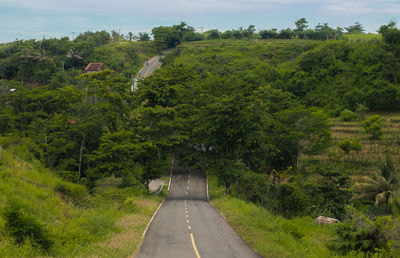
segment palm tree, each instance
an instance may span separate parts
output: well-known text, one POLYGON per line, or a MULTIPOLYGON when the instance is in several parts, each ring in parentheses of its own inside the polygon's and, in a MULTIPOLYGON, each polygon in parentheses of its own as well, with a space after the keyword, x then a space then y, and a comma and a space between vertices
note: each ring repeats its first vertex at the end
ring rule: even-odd
POLYGON ((380 169, 381 175, 377 174, 371 177, 367 176, 359 176, 355 178, 355 183, 354 188, 358 193, 358 195, 354 196, 353 199, 375 200, 375 206, 383 204, 392 205, 394 198, 399 196, 400 185, 397 171, 394 166, 391 158, 388 154, 385 159, 381 163, 380 169))

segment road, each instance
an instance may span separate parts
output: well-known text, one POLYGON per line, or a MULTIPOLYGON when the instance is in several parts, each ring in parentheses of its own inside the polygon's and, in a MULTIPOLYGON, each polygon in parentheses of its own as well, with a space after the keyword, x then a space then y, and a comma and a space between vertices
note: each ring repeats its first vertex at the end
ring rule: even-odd
POLYGON ((204 173, 198 170, 182 168, 175 166, 173 170, 169 194, 149 226, 137 257, 142 258, 188 258, 192 257, 197 258, 201 257, 205 258, 210 257, 222 258, 227 257, 259 257, 234 231, 225 220, 208 201, 206 178, 204 173))
POLYGON ((157 68, 159 68, 162 64, 160 61, 160 56, 156 56, 148 60, 148 65, 144 65, 142 69, 139 72, 140 76, 138 77, 143 78, 150 76, 157 68))

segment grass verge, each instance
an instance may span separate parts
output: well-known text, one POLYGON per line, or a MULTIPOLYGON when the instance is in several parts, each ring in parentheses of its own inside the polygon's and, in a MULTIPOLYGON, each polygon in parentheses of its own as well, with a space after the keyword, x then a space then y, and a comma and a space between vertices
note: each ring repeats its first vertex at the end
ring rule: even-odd
POLYGON ((325 243, 333 237, 332 229, 332 225, 316 225, 311 217, 302 217, 289 220, 273 214, 268 211, 264 208, 224 194, 224 189, 217 186, 216 179, 209 176, 209 190, 210 200, 217 209, 221 212, 228 222, 245 242, 247 242, 256 252, 264 257, 333 257, 334 255, 326 248, 325 243))

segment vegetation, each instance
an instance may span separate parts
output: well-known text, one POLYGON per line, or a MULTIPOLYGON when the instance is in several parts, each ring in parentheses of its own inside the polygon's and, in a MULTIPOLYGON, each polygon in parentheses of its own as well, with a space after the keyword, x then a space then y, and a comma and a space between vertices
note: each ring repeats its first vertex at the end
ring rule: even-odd
POLYGON ((95 255, 108 256, 112 255, 127 256, 134 254, 138 249, 142 234, 150 218, 165 194, 164 191, 161 196, 145 195, 144 189, 136 188, 122 188, 118 186, 121 181, 110 177, 95 182, 95 186, 89 195, 85 186, 68 182, 61 179, 54 172, 47 169, 27 151, 26 145, 22 144, 2 150, 2 167, 0 171, 0 188, 1 196, 0 207, 2 211, 0 218, 0 253, 7 257, 24 257, 48 255, 53 256, 82 256, 87 257, 95 255))
MULTIPOLYGON (((0 100, 0 147, 7 149, 2 155, 1 181, 4 211, 1 217, 1 248, 8 254, 62 256, 66 254, 81 256, 109 250, 100 243, 123 231, 117 225, 127 217, 135 216, 142 224, 133 226, 132 237, 142 225, 149 210, 137 206, 145 200, 151 208, 161 199, 148 194, 149 181, 160 176, 169 168, 172 153, 179 152, 181 164, 203 169, 222 187, 226 195, 216 194, 215 202, 241 234, 261 253, 267 256, 324 256, 347 255, 352 256, 395 255, 399 253, 398 210, 399 133, 398 128, 400 53, 396 39, 398 30, 393 22, 380 28, 382 37, 367 41, 360 23, 347 27, 347 34, 340 28, 333 29, 326 24, 318 24, 314 30, 309 28, 305 18, 295 21, 295 29, 257 31, 253 25, 220 33, 217 29, 200 34, 185 23, 153 29, 153 42, 143 32, 136 43, 132 34, 127 38, 116 32, 86 32, 72 41, 67 38, 36 41, 18 41, 0 46, 0 100), (129 91, 133 76, 148 57, 168 48, 173 48, 163 60, 164 66, 147 79, 139 78, 137 91, 129 91), (337 226, 316 226, 311 219, 320 215, 337 218, 342 222, 337 226), (80 72, 88 62, 102 61, 107 69, 87 75, 80 72), (26 169, 15 169, 18 163, 37 171, 29 174, 26 169), (255 235, 246 238, 246 227, 254 228, 255 235), (35 197, 32 204, 26 202, 29 193, 35 197), (268 245, 256 243, 256 238, 265 240, 268 245), (388 156, 381 164, 382 153, 388 156)), ((135 248, 116 245, 122 256, 135 248)))

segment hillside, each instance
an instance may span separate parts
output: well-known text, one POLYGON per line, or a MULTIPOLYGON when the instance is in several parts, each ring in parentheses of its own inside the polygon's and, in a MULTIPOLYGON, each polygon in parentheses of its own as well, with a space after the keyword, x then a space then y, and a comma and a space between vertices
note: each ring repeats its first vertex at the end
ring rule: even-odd
POLYGON ((28 142, 22 142, 21 145, 15 145, 2 150, 1 154, 0 181, 0 208, 4 214, 0 218, 0 254, 5 257, 27 257, 47 255, 52 256, 87 257, 95 255, 104 256, 128 256, 136 253, 143 232, 149 220, 162 198, 163 197, 146 195, 137 189, 126 189, 118 187, 119 181, 109 178, 96 182, 96 187, 89 193, 85 186, 65 181, 59 177, 52 171, 46 168, 27 150, 28 142), (20 239, 22 245, 15 245, 14 239, 20 239), (10 218, 5 214, 13 214, 10 218))

